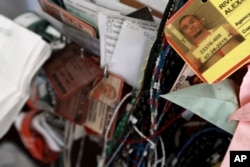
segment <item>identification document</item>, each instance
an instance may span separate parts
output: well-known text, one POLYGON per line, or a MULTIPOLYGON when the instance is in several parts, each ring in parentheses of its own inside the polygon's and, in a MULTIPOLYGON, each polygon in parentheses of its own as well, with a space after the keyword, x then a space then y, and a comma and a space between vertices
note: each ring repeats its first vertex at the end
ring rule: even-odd
POLYGON ((170 92, 174 91, 190 86, 197 84, 202 83, 202 81, 193 71, 187 64, 185 64, 179 74, 177 78, 170 91, 170 92))
POLYGON ((249 62, 250 54, 249 41, 250 43, 250 14, 248 8, 250 1, 242 0, 232 0, 228 1, 222 0, 211 0, 204 2, 200 1, 190 0, 174 15, 166 22, 165 29, 165 35, 170 44, 179 54, 197 75, 202 80, 207 83, 214 83, 222 80, 226 78, 244 65, 249 62))
POLYGON ((44 68, 52 85, 60 99, 63 100, 67 98, 75 93, 79 90, 87 86, 96 80, 100 79, 102 75, 102 71, 98 64, 94 62, 90 55, 85 53, 83 59, 81 56, 81 47, 73 43, 67 45, 64 49, 59 51, 52 55, 50 59, 45 63, 44 68))
MULTIPOLYGON (((108 77, 101 80, 90 92, 89 97, 89 101, 88 110, 86 115, 84 124, 85 128, 89 129, 92 131, 101 135, 104 135, 110 122, 113 115, 116 107, 120 101, 121 100, 124 83, 123 79, 122 78, 111 73, 109 73, 108 77)), ((114 128, 116 124, 116 120, 117 118, 116 116, 114 120, 113 120, 111 128, 109 133, 109 137, 112 137, 114 128)))
POLYGON ((98 5, 93 2, 84 0, 64 0, 64 3, 67 11, 71 13, 77 17, 93 26, 97 31, 98 29, 98 18, 97 20, 98 13, 103 13, 117 15, 121 15, 119 14, 121 13, 116 10, 111 10, 109 9, 98 5))

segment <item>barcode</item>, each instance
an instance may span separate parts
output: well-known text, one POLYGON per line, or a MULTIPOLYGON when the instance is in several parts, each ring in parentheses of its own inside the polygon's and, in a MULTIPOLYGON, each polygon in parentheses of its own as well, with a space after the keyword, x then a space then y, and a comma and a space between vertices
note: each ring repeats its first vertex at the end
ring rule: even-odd
POLYGON ((67 92, 67 91, 60 80, 59 79, 56 74, 53 74, 52 76, 60 90, 62 94, 66 94, 67 92))

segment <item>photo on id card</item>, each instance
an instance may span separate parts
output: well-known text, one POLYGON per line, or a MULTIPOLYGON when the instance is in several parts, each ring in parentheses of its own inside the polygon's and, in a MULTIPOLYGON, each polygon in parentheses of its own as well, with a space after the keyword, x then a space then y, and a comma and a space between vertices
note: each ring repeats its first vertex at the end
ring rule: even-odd
POLYGON ((191 0, 186 3, 176 14, 172 16, 165 26, 165 35, 170 44, 202 80, 207 83, 213 83, 224 79, 242 66, 248 62, 250 50, 247 46, 250 31, 246 34, 246 30, 250 25, 250 15, 246 7, 250 5, 250 1, 242 1, 238 3, 236 0, 229 1, 215 0, 202 1, 200 0, 191 0), (249 17, 247 20, 243 18, 249 17))
POLYGON ((107 78, 103 78, 91 91, 89 96, 91 100, 92 99, 97 100, 111 107, 115 107, 119 102, 121 98, 122 92, 123 87, 124 83, 123 79, 120 77, 110 73, 107 78))

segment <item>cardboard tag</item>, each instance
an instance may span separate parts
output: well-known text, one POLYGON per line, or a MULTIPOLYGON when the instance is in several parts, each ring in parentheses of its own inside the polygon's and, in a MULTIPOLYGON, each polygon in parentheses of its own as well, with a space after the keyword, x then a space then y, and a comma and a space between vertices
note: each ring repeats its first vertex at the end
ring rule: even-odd
POLYGON ((76 93, 65 100, 63 100, 57 99, 57 101, 55 107, 55 112, 60 115, 69 120, 77 124, 82 125, 83 125, 85 117, 88 107, 88 98, 89 90, 91 90, 91 86, 89 85, 76 93))
POLYGON ((210 0, 205 2, 201 0, 190 0, 165 24, 165 35, 170 44, 199 77, 206 83, 212 83, 220 81, 226 78, 249 61, 250 49, 248 46, 250 38, 250 14, 247 6, 250 6, 250 1, 240 0, 210 0))
POLYGON ((66 48, 57 52, 45 63, 44 68, 47 74, 47 75, 60 99, 63 100, 67 98, 71 95, 75 93, 79 90, 96 80, 100 79, 102 75, 102 71, 98 64, 94 63, 90 56, 90 55, 85 54, 83 59, 80 56, 80 47, 73 43, 68 45, 66 48))
POLYGON ((115 107, 118 103, 120 101, 123 87, 124 83, 123 79, 120 77, 111 73, 110 73, 108 77, 107 78, 103 78, 93 89, 90 93, 89 97, 91 98, 89 99, 97 100, 111 107, 115 107))
MULTIPOLYGON (((107 105, 106 104, 96 100, 89 100, 88 111, 87 111, 84 123, 85 128, 87 128, 92 131, 100 135, 104 135, 106 131, 112 117, 114 110, 114 108, 107 105)), ((116 123, 116 118, 112 124, 109 134, 109 137, 113 137, 112 136, 116 123)))

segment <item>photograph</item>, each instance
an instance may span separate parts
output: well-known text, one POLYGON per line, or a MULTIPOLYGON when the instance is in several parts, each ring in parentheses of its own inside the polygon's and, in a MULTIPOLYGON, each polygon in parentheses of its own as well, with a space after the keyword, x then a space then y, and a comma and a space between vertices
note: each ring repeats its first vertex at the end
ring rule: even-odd
POLYGON ((165 30, 166 36, 171 38, 173 44, 176 48, 181 54, 182 58, 191 64, 191 66, 199 72, 202 73, 204 72, 220 60, 244 41, 243 36, 231 25, 225 19, 211 4, 207 2, 206 5, 197 2, 197 8, 186 10, 176 16, 174 21, 167 25, 165 30))
POLYGON ((103 78, 91 91, 89 96, 91 98, 102 102, 109 106, 114 107, 117 105, 121 97, 122 87, 123 89, 123 84, 122 80, 118 77, 110 74, 107 78, 103 78))

